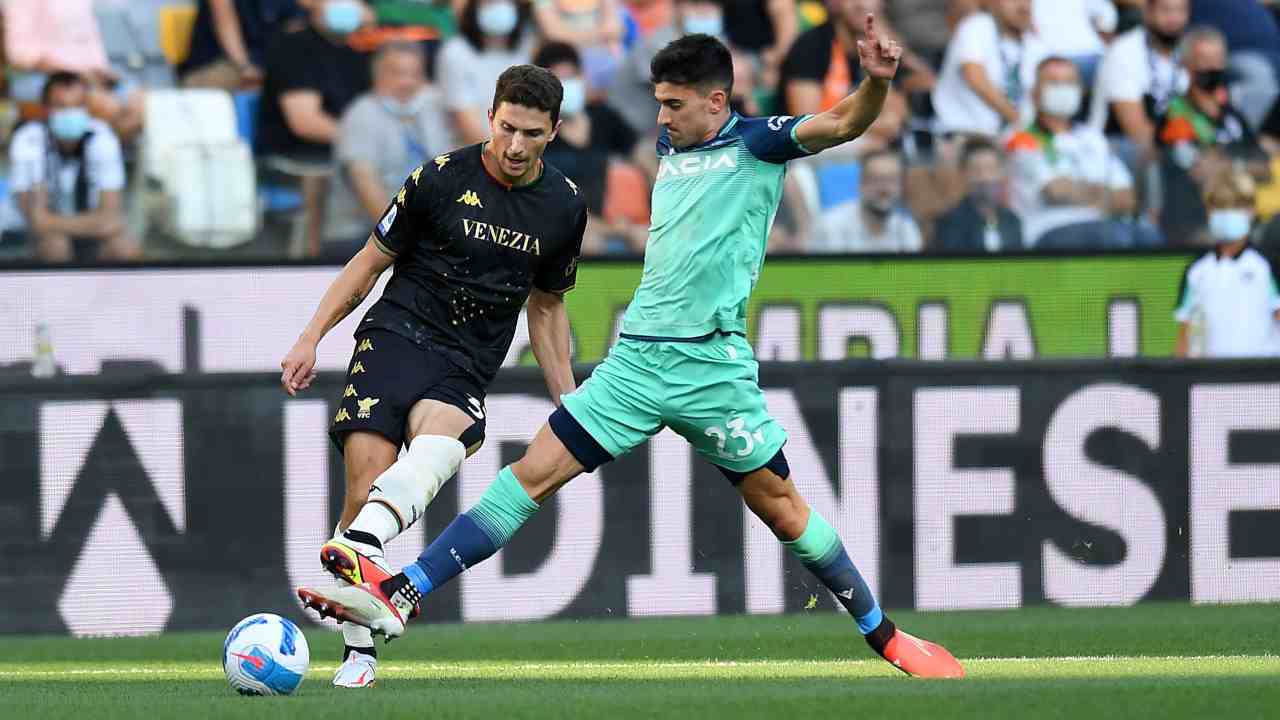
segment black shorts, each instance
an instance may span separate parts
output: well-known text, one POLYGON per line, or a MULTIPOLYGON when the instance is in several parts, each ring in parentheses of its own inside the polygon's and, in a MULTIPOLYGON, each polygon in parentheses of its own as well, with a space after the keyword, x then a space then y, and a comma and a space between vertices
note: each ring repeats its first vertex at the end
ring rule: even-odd
POLYGON ((346 433, 359 430, 377 432, 398 446, 404 444, 409 413, 414 404, 423 399, 436 400, 459 408, 476 421, 458 439, 470 450, 483 442, 485 429, 484 388, 474 377, 445 358, 442 354, 389 331, 374 329, 358 333, 342 394, 329 434, 341 453, 346 433))

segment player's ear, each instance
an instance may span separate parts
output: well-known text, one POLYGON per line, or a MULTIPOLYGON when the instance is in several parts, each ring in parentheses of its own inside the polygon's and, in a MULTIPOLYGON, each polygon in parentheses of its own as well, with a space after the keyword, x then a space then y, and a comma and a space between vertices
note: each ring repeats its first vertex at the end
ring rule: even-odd
POLYGON ((554 141, 563 122, 563 118, 559 118, 555 123, 549 135, 547 140, 548 144, 554 141))
POLYGON ((729 103, 728 93, 724 89, 718 88, 711 91, 707 96, 711 112, 718 115, 724 112, 728 109, 729 103))

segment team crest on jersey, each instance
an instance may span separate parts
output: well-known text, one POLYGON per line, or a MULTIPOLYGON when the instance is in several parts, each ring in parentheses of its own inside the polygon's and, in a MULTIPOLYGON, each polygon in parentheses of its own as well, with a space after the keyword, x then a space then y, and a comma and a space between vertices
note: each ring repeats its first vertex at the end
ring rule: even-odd
POLYGON ((437 167, 437 171, 441 171, 443 168, 451 159, 449 154, 443 154, 434 158, 433 160, 437 167))
POLYGON ((381 401, 379 398, 366 397, 357 400, 358 409, 355 417, 362 419, 370 418, 372 408, 381 401))
POLYGON ((733 169, 737 167, 737 153, 735 148, 727 148, 719 151, 702 153, 693 153, 681 156, 669 156, 660 158, 659 170, 657 177, 658 181, 671 177, 677 178, 694 176, 725 169, 733 169))
POLYGON ((468 189, 458 198, 456 202, 470 206, 483 208, 484 207, 477 194, 473 191, 468 189))
POLYGON ((383 236, 388 234, 395 220, 397 213, 397 206, 393 203, 378 224, 378 229, 383 236))

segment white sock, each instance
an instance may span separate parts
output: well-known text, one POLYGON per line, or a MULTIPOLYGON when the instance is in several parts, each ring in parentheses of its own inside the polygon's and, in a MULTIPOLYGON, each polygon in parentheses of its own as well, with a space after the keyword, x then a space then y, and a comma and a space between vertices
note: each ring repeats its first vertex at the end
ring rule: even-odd
POLYGON ((437 435, 420 435, 412 441, 407 452, 373 482, 368 501, 348 529, 372 534, 384 545, 417 521, 445 483, 455 474, 466 454, 465 446, 455 438, 437 435))

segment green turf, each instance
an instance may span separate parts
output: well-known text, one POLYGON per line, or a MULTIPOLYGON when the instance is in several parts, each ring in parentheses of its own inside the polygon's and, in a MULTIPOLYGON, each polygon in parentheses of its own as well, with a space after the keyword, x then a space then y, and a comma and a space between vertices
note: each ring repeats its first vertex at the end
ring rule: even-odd
POLYGON ((1131 609, 1083 610, 1041 608, 1013 611, 893 615, 904 628, 948 645, 966 664, 970 677, 961 681, 912 681, 870 654, 847 618, 828 612, 776 617, 611 621, 570 621, 512 625, 422 625, 384 649, 378 690, 340 693, 326 685, 342 643, 338 635, 309 628, 313 670, 296 697, 243 699, 226 688, 219 665, 222 634, 190 633, 131 639, 9 638, 0 665, 0 716, 25 719, 71 717, 92 720, 146 717, 289 717, 376 720, 395 718, 626 717, 767 718, 798 720, 800 712, 812 717, 981 718, 1280 718, 1280 606, 1194 607, 1183 605, 1148 605, 1131 609))

